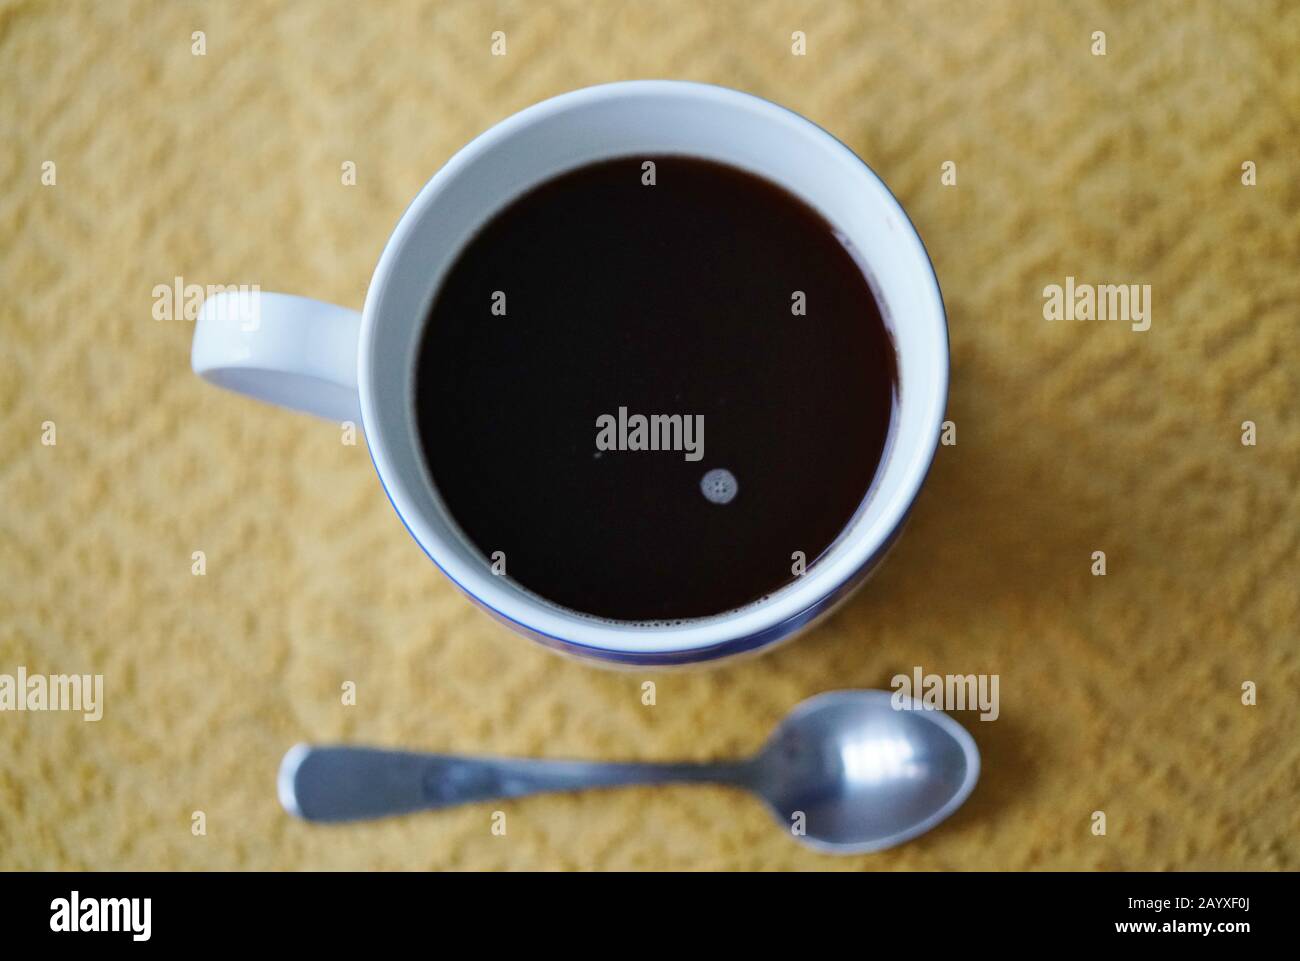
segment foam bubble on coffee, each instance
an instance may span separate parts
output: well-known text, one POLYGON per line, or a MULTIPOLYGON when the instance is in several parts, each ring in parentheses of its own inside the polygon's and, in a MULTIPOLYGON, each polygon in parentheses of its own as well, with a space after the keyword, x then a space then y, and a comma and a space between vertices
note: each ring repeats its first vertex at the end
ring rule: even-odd
POLYGON ((738 483, 736 477, 730 471, 723 468, 715 468, 706 472, 701 481, 701 489, 706 499, 715 504, 726 504, 733 500, 738 491, 738 483))

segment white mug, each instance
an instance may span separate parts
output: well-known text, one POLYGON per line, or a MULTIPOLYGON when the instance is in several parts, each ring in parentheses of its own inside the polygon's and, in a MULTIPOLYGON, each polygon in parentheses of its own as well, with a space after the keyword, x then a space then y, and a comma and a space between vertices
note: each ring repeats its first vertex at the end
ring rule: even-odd
POLYGON ((657 80, 622 82, 582 89, 541 102, 500 122, 460 150, 429 181, 401 217, 375 269, 362 313, 291 295, 260 294, 254 324, 234 293, 209 296, 198 316, 191 357, 194 370, 213 383, 263 400, 362 427, 382 486, 409 532, 439 568, 476 603, 516 630, 561 651, 611 664, 665 665, 704 661, 767 647, 804 629, 860 585, 898 534, 936 451, 947 395, 949 352, 944 304, 929 256, 905 212, 878 176, 846 146, 807 119, 765 100, 726 88, 696 83, 657 80), (828 551, 783 589, 742 610, 668 625, 603 622, 551 605, 492 571, 488 562, 457 529, 422 463, 412 399, 417 347, 432 298, 463 246, 493 215, 529 189, 568 170, 607 158, 680 153, 730 164, 778 184, 818 211, 856 252, 876 295, 897 353, 898 391, 887 445, 874 482, 855 515, 828 551))

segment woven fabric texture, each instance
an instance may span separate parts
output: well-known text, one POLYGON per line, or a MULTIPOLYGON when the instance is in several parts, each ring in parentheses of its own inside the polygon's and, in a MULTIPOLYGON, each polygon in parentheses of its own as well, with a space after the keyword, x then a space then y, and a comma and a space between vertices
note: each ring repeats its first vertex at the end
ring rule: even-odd
POLYGON ((0 868, 650 869, 1300 868, 1299 431, 1300 283, 1300 5, 1284 2, 649 2, 423 3, 9 0, 0 4, 0 331, 0 673, 103 673, 104 717, 96 723, 68 713, 0 712, 0 868), (929 246, 950 313, 956 446, 942 447, 905 535, 876 577, 828 622, 778 652, 705 671, 610 673, 563 659, 509 634, 476 610, 425 559, 383 497, 364 446, 341 444, 340 428, 215 390, 189 371, 190 321, 153 318, 155 285, 249 283, 360 308, 378 253, 405 206, 440 164, 487 126, 542 98, 597 82, 646 77, 690 78, 748 90, 801 112, 853 147, 894 189, 929 246), (984 777, 964 809, 931 834, 888 853, 837 859, 792 844, 757 801, 721 789, 682 787, 545 797, 326 830, 291 820, 275 800, 276 765, 293 742, 340 740, 446 751, 585 758, 711 759, 751 752, 797 701, 828 688, 879 687, 919 665, 925 672, 1000 675, 1000 718, 957 713, 983 751, 984 777), (1150 284, 1151 325, 1044 320, 1044 286, 1082 282, 1150 284), (490 831, 496 809, 507 812, 505 837, 490 831), (645 680, 658 684, 654 707, 641 703, 645 680), (496 30, 506 33, 506 56, 491 55, 496 30), (793 32, 806 34, 806 56, 792 55, 793 32))

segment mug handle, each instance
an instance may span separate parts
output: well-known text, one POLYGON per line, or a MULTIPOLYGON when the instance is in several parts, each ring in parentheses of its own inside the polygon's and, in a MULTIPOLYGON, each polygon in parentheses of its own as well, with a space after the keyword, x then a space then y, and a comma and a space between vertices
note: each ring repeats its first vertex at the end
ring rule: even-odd
POLYGON ((337 421, 361 422, 357 375, 358 349, 362 315, 355 311, 295 295, 232 290, 215 292, 204 300, 196 321, 191 360, 194 372, 217 386, 298 411, 337 421))

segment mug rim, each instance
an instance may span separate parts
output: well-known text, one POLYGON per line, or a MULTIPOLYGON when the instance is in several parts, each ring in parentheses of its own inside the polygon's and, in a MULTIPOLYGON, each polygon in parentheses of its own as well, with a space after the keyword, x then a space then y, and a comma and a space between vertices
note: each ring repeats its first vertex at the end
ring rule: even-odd
MULTIPOLYGON (((801 114, 766 99, 730 88, 691 81, 635 79, 581 88, 543 100, 501 120, 461 147, 423 186, 401 216, 378 261, 365 299, 358 356, 358 391, 368 450, 383 490, 408 532, 438 569, 475 604, 524 635, 570 653, 609 661, 669 663, 706 660, 769 646, 797 632, 847 594, 896 539, 933 462, 947 398, 950 356, 946 310, 934 265, 916 227, 883 179, 842 141, 801 114), (928 360, 932 375, 925 435, 901 439, 883 454, 876 478, 880 478, 889 459, 907 459, 905 482, 875 523, 853 532, 856 539, 843 545, 834 578, 819 562, 809 567, 805 579, 824 581, 816 592, 784 593, 791 585, 747 606, 708 617, 672 623, 609 621, 560 608, 527 592, 514 596, 502 593, 495 603, 482 596, 491 583, 468 571, 481 583, 476 591, 451 569, 451 550, 415 508, 403 478, 389 465, 388 446, 405 438, 384 438, 375 390, 383 377, 373 369, 375 333, 385 317, 380 310, 398 258, 445 185, 476 159, 523 128, 555 112, 621 97, 667 95, 710 98, 720 107, 760 111, 812 133, 868 177, 884 204, 897 214, 907 242, 915 243, 929 288, 933 317, 940 329, 942 347, 928 360), (556 631, 555 622, 565 623, 565 631, 556 631)), ((846 537, 860 518, 857 514, 845 524, 841 537, 846 537)), ((390 317, 388 323, 407 323, 409 317, 390 317)), ((498 212, 486 208, 481 224, 498 212)))

